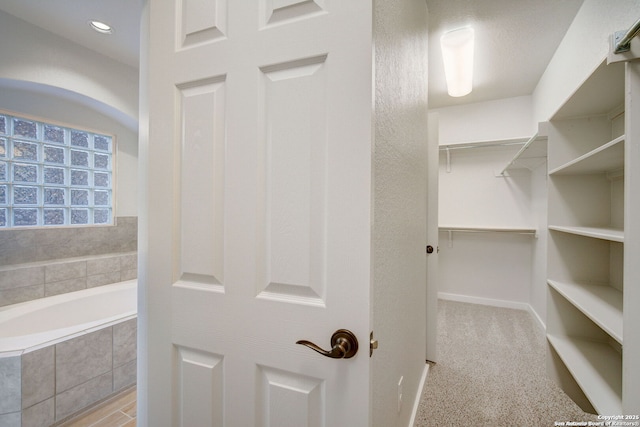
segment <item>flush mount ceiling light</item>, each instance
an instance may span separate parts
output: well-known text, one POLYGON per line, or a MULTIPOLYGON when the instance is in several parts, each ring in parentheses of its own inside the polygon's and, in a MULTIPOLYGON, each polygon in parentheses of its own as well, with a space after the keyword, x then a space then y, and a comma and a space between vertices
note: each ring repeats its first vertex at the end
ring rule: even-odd
POLYGON ((89 23, 90 27, 96 31, 105 34, 109 34, 113 33, 113 28, 109 25, 101 21, 95 20, 90 20, 89 23))
POLYGON ((460 97, 469 94, 472 90, 473 67, 474 45, 474 30, 471 28, 462 28, 447 32, 441 36, 441 46, 445 70, 446 81, 449 95, 453 97, 460 97))

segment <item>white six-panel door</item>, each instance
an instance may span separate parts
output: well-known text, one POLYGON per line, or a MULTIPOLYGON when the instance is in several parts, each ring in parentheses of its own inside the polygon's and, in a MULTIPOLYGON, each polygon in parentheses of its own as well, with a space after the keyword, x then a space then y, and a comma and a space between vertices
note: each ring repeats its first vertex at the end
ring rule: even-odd
POLYGON ((148 80, 149 136, 146 158, 148 202, 140 223, 149 244, 142 245, 143 322, 147 322, 141 364, 142 420, 150 426, 315 426, 370 426, 369 352, 371 259, 372 115, 371 1, 360 0, 150 0, 148 80), (361 350, 352 359, 330 359, 295 343, 303 338, 329 350, 331 333, 342 327, 355 332, 361 350))

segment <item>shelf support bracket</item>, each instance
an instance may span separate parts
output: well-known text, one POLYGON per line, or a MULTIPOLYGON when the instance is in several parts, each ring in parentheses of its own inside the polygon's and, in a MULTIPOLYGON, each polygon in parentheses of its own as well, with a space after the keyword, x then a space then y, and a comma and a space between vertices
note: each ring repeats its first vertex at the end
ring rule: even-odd
POLYGON ((520 157, 538 137, 538 133, 535 133, 520 149, 512 159, 499 173, 494 176, 499 177, 505 177, 509 176, 507 171, 520 157))
POLYGON ((446 172, 449 173, 451 172, 451 155, 449 147, 446 147, 446 157, 447 161, 446 166, 446 172))

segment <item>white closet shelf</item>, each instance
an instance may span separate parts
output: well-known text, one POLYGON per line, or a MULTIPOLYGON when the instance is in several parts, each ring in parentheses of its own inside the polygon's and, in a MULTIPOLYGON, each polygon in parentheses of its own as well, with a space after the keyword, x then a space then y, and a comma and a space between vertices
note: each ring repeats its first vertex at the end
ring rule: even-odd
POLYGON ((624 63, 620 63, 607 65, 606 59, 578 89, 571 97, 553 116, 553 120, 559 120, 578 117, 594 116, 607 114, 621 105, 625 104, 625 70, 624 63))
POLYGON ((618 242, 624 243, 624 232, 623 230, 610 227, 591 227, 550 225, 547 227, 552 230, 583 236, 618 242))
POLYGON ((574 337, 560 337, 547 334, 547 338, 587 397, 593 406, 599 414, 622 414, 622 362, 621 355, 606 343, 590 341, 574 337))
POLYGON ((590 319, 600 327, 619 343, 622 344, 623 336, 623 296, 622 292, 608 285, 597 285, 563 281, 559 281, 548 279, 547 283, 557 291, 590 319))
POLYGON ((550 171, 548 175, 579 175, 601 173, 618 171, 624 168, 624 146, 625 136, 623 135, 565 164, 550 171))

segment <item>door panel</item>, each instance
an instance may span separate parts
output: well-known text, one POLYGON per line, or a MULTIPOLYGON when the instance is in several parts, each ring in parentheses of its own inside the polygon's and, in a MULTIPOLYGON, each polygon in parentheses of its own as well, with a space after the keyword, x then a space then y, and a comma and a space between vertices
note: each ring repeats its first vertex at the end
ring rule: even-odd
POLYGON ((260 126, 262 133, 258 165, 261 183, 258 211, 264 214, 259 217, 258 235, 263 239, 259 246, 263 249, 258 255, 259 275, 258 297, 276 300, 325 306, 325 224, 326 148, 326 81, 326 55, 262 68, 260 126))
POLYGON ((147 411, 140 419, 152 426, 294 426, 369 425, 369 357, 371 258, 371 163, 372 141, 371 3, 281 0, 236 2, 189 0, 150 0, 150 74, 149 215, 150 228, 147 276, 149 348, 145 349, 149 366, 147 411), (307 339, 329 350, 331 333, 340 328, 351 329, 360 341, 360 352, 349 360, 329 359, 295 343, 307 339))
POLYGON ((288 21, 299 19, 305 19, 326 12, 325 6, 326 0, 260 0, 260 19, 261 28, 265 28, 269 26, 276 25, 288 21))
POLYGON ((181 121, 181 163, 189 166, 181 168, 181 262, 181 280, 216 285, 224 284, 224 224, 225 126, 225 100, 224 81, 221 77, 179 85, 181 111, 177 114, 181 121))
POLYGON ((178 386, 180 390, 179 397, 179 410, 181 425, 186 426, 196 426, 200 425, 215 426, 222 426, 224 413, 223 374, 224 370, 221 356, 182 347, 178 347, 179 361, 179 374, 178 386))
POLYGON ((209 1, 197 0, 179 0, 176 5, 177 15, 176 13, 177 43, 178 48, 183 48, 203 43, 214 41, 225 37, 226 29, 226 18, 227 0, 213 0, 209 1))
POLYGON ((285 371, 262 366, 259 366, 258 403, 258 420, 257 425, 261 427, 296 427, 300 426, 319 427, 325 425, 323 421, 325 409, 325 385, 323 380, 285 371))

